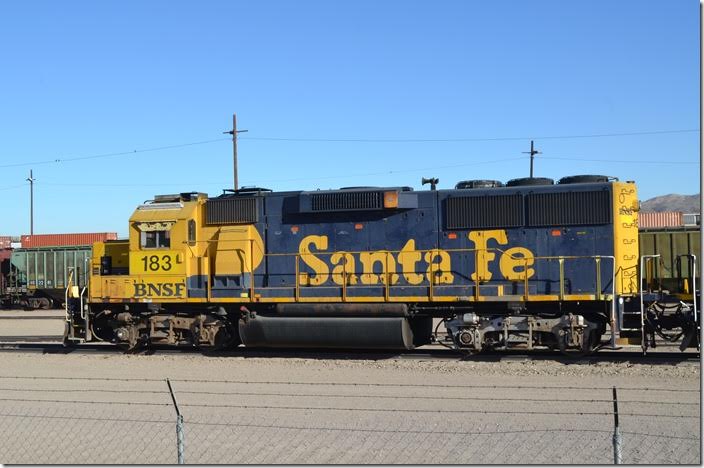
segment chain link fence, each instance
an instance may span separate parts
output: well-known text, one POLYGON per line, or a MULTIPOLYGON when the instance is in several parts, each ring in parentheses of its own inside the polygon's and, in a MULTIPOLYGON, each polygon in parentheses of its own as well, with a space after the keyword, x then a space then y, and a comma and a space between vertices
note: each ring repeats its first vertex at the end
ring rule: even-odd
MULTIPOLYGON (((12 464, 178 464, 398 464, 614 464, 614 406, 612 388, 502 386, 419 384, 275 382, 194 380, 114 379, 30 378, 0 376, 0 462, 12 464), (498 397, 499 390, 510 393, 511 397, 498 397)), ((618 388, 618 407, 621 463, 628 464, 701 464, 699 390, 635 388, 618 388)))

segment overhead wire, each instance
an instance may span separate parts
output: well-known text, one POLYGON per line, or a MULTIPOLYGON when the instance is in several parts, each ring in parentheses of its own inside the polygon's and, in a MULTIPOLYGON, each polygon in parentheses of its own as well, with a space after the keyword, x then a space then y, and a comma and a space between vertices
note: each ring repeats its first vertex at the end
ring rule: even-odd
MULTIPOLYGON (((358 177, 366 177, 438 170, 498 163, 522 160, 526 157, 515 157, 509 158, 493 159, 489 161, 482 161, 430 167, 380 171, 353 174, 313 177, 308 176, 292 178, 259 180, 254 185, 270 183, 343 179, 358 177)), ((165 187, 191 185, 225 186, 229 184, 229 181, 187 182, 176 182, 159 184, 149 183, 114 184, 98 183, 83 184, 46 182, 40 181, 36 185, 57 186, 83 187, 165 187)), ((699 164, 699 162, 689 161, 664 161, 630 160, 596 159, 559 157, 540 157, 543 159, 573 161, 602 162, 637 164, 699 164)), ((15 186, 0 188, 1 191, 25 186, 29 184, 24 184, 15 186)))
POLYGON ((30 185, 27 183, 23 184, 15 185, 14 186, 0 187, 0 191, 9 190, 20 188, 30 185))
MULTIPOLYGON (((441 166, 395 170, 380 171, 365 173, 315 177, 306 177, 270 180, 261 180, 257 183, 288 182, 297 181, 320 180, 325 180, 345 178, 374 176, 379 175, 387 175, 401 173, 418 172, 439 169, 462 167, 498 163, 525 159, 522 157, 513 157, 509 158, 496 159, 488 161, 480 161, 441 166)), ((103 187, 107 186, 120 187, 125 187, 138 186, 142 187, 149 186, 162 186, 185 185, 185 183, 176 182, 168 184, 74 184, 43 182, 43 185, 62 186, 92 186, 103 187)), ((232 182, 201 182, 201 183, 189 181, 187 184, 196 185, 217 185, 215 184, 226 185, 232 182)))
MULTIPOLYGON (((668 130, 633 132, 602 133, 571 135, 520 137, 462 138, 410 138, 406 139, 388 138, 312 138, 263 137, 246 136, 237 138, 241 140, 262 141, 325 142, 398 143, 509 141, 532 139, 567 139, 676 134, 699 132, 699 129, 682 129, 678 130, 668 130)), ((342 179, 354 177, 365 177, 437 170, 522 160, 526 157, 513 157, 429 167, 379 171, 355 174, 313 177, 309 176, 281 179, 258 180, 255 184, 305 181, 342 179)), ((20 167, 97 159, 124 156, 181 148, 231 140, 229 137, 213 139, 117 152, 71 157, 62 157, 44 160, 0 165, 0 168, 20 167)), ((541 156, 540 159, 553 160, 617 163, 632 164, 657 164, 695 165, 700 163, 693 161, 604 159, 575 157, 541 156)), ((40 182, 39 185, 89 187, 148 187, 186 185, 181 183, 157 184, 87 184, 40 182)), ((22 188, 29 184, 21 184, 4 187, 0 187, 0 191, 22 188)), ((208 182, 195 185, 226 185, 230 182, 208 182)), ((194 181, 187 184, 193 185, 194 181)))
POLYGON ((470 142, 495 141, 508 141, 546 139, 569 139, 635 136, 689 133, 699 132, 699 129, 685 129, 681 130, 672 130, 628 132, 573 135, 547 136, 501 137, 477 138, 409 138, 405 139, 397 138, 305 138, 283 137, 255 137, 249 136, 237 138, 240 140, 276 141, 299 142, 349 142, 372 143, 399 143, 470 142))
POLYGON ((668 165, 673 164, 699 164, 699 161, 682 161, 662 160, 658 161, 642 160, 628 160, 606 159, 599 159, 575 157, 574 158, 566 157, 559 157, 541 156, 540 159, 557 160, 574 161, 597 162, 619 163, 640 164, 664 164, 668 165))
MULTIPOLYGON (((699 129, 681 129, 677 130, 667 130, 632 132, 596 133, 592 134, 513 137, 465 138, 322 138, 259 137, 254 136, 238 137, 238 141, 276 141, 299 142, 349 142, 372 143, 411 143, 462 142, 503 141, 513 141, 533 139, 547 140, 552 139, 575 139, 632 136, 679 134, 699 132, 699 129)), ((121 156, 127 156, 140 153, 167 150, 231 140, 231 138, 225 138, 221 138, 132 150, 71 157, 60 157, 43 160, 0 165, 1 168, 32 166, 121 156)))
POLYGON ((207 144, 220 141, 231 140, 228 138, 220 138, 216 139, 178 144, 127 151, 108 153, 96 154, 92 155, 63 158, 57 158, 38 161, 0 165, 0 168, 18 167, 39 165, 86 160, 131 155, 139 153, 159 151, 170 149, 174 149, 192 146, 207 144))

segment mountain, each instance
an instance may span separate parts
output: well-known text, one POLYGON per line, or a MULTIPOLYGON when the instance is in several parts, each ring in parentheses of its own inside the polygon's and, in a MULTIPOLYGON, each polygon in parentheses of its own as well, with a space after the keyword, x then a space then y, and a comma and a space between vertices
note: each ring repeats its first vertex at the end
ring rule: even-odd
POLYGON ((641 202, 641 211, 646 212, 654 212, 677 211, 685 213, 700 213, 700 194, 690 195, 667 194, 669 195, 658 196, 645 201, 641 202))

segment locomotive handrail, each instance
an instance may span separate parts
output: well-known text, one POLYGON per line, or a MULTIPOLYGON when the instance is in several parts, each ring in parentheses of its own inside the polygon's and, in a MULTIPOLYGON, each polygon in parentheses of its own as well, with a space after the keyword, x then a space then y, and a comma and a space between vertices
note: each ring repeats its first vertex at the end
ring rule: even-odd
MULTIPOLYGON (((514 260, 525 260, 529 259, 542 260, 556 260, 563 259, 567 260, 586 259, 613 258, 613 256, 605 255, 581 255, 583 256, 567 255, 539 256, 515 256, 502 249, 493 247, 482 249, 442 249, 444 252, 453 253, 488 252, 498 252, 508 256, 514 260)), ((298 252, 278 253, 261 253, 268 257, 289 257, 297 255, 301 256, 306 255, 330 255, 342 253, 341 251, 320 250, 314 252, 302 254, 298 252)), ((349 250, 345 250, 344 253, 351 254, 355 254, 377 252, 382 252, 392 254, 404 253, 402 250, 376 250, 378 251, 362 250, 357 251, 349 250)), ((436 252, 439 248, 432 248, 415 250, 420 253, 436 252)), ((243 249, 239 248, 225 249, 223 250, 231 250, 236 252, 245 253, 243 249)))
POLYGON ((254 269, 255 271, 254 264, 254 239, 250 239, 250 256, 249 254, 250 266, 249 270, 250 276, 250 299, 253 300, 255 299, 255 276, 254 269))
POLYGON ((430 268, 429 289, 429 299, 431 302, 434 301, 434 283, 435 275, 434 266, 434 262, 430 261, 430 268))
POLYGON ((214 275, 210 275, 210 259, 206 257, 207 261, 207 270, 209 274, 207 275, 206 288, 206 294, 208 302, 212 301, 212 282, 214 279, 214 275))
MULTIPOLYGON (((523 279, 524 283, 524 296, 526 301, 528 300, 530 293, 530 289, 528 279, 529 279, 527 274, 525 274, 523 279)), ((526 257, 524 260, 524 269, 527 269, 528 265, 528 260, 526 257)), ((562 279, 560 279, 561 284, 562 283, 562 279)))
MULTIPOLYGON (((581 255, 583 256, 567 255, 539 256, 515 256, 505 250, 495 247, 481 249, 442 249, 442 251, 450 253, 490 252, 497 252, 508 256, 514 260, 523 260, 528 259, 547 260, 552 259, 557 260, 561 258, 567 260, 580 259, 613 258, 613 256, 603 255, 581 255)), ((266 257, 282 257, 298 255, 330 255, 342 253, 340 251, 322 250, 318 250, 314 252, 302 254, 298 252, 266 253, 259 249, 266 257)), ((344 253, 351 254, 355 254, 377 252, 385 252, 393 254, 403 253, 403 250, 345 250, 344 253)), ((437 251, 438 247, 427 249, 417 249, 416 252, 430 252, 437 251)), ((225 249, 245 253, 242 248, 225 249)), ((217 242, 215 241, 199 241, 202 242, 217 242)))
POLYGON ((693 260, 692 275, 692 291, 693 313, 695 324, 698 323, 697 310, 696 286, 696 255, 690 254, 693 260))
MULTIPOLYGON (((88 322, 89 318, 84 310, 84 306, 83 297, 88 290, 89 283, 90 279, 90 275, 87 273, 90 271, 88 266, 90 258, 85 256, 84 261, 84 265, 83 269, 85 276, 85 283, 83 288, 80 293, 80 302, 82 318, 86 321, 86 334, 89 335, 90 331, 89 332, 88 322)), ((80 280, 80 269, 79 271, 79 282, 80 280)))
POLYGON ((70 321, 69 310, 69 300, 68 302, 69 291, 72 285, 73 277, 73 270, 70 266, 68 270, 69 275, 67 279, 67 284, 65 292, 65 310, 66 322, 70 321))
MULTIPOLYGON (((611 286, 612 286, 611 303, 610 325, 611 329, 611 347, 615 349, 616 347, 617 320, 616 301, 616 294, 615 290, 616 280, 616 256, 600 256, 600 260, 602 258, 610 259, 612 261, 612 265, 611 286)), ((597 268, 600 277, 601 268, 597 268)))
MULTIPOLYGON (((615 295, 616 271, 616 262, 614 256, 597 255, 537 256, 514 255, 499 248, 486 248, 484 249, 447 249, 442 251, 450 253, 474 253, 476 266, 478 257, 481 252, 496 252, 522 263, 524 272, 528 270, 529 265, 537 261, 557 261, 559 265, 559 293, 557 297, 562 301, 568 296, 565 286, 566 275, 565 270, 565 262, 573 260, 593 260, 595 265, 595 286, 594 297, 598 300, 608 300, 612 301, 611 322, 615 336, 616 320, 615 295), (610 297, 604 295, 602 280, 601 263, 604 258, 612 260, 611 293, 610 297)), ((361 251, 345 251, 338 264, 342 271, 329 273, 334 279, 335 285, 303 284, 302 279, 306 273, 301 271, 300 262, 302 258, 314 256, 338 255, 342 252, 326 250, 313 252, 263 253, 263 258, 280 257, 293 257, 295 265, 295 282, 293 286, 293 298, 296 303, 302 300, 301 287, 312 286, 322 289, 339 288, 342 302, 348 302, 350 283, 347 263, 350 255, 374 252, 384 254, 381 261, 382 271, 373 275, 377 275, 383 287, 383 300, 388 303, 392 297, 393 278, 400 272, 390 267, 391 256, 401 254, 403 250, 361 251)), ((430 261, 426 269, 409 272, 401 270, 401 273, 411 273, 424 274, 424 281, 428 288, 427 296, 429 301, 435 301, 437 281, 436 277, 438 264, 434 261, 430 261)), ((254 262, 254 240, 249 238, 249 260, 246 268, 250 282, 247 293, 252 301, 256 300, 256 268, 254 262)), ((474 274, 474 300, 480 300, 481 284, 488 281, 479 274, 474 274)), ((530 300, 530 279, 526 273, 519 276, 523 283, 523 300, 530 300)), ((246 257, 244 248, 227 249, 239 253, 242 257, 246 257)), ((268 286, 264 289, 288 289, 292 286, 268 286)), ((416 251, 421 254, 439 251, 435 248, 416 251)), ((210 300, 210 281, 209 277, 207 295, 210 300)))
MULTIPOLYGON (((294 293, 295 291, 294 299, 297 303, 300 299, 300 285, 299 280, 300 262, 300 255, 297 254, 295 257, 295 277, 296 279, 295 284, 295 288, 294 293)), ((346 279, 345 277, 345 281, 346 283, 346 279)))
POLYGON ((639 288, 640 292, 639 296, 640 298, 640 307, 641 341, 641 346, 643 354, 645 354, 647 349, 647 345, 645 333, 645 318, 644 301, 642 284, 643 274, 643 267, 647 264, 652 260, 656 258, 660 258, 660 254, 656 254, 654 255, 642 255, 640 258, 640 279, 641 287, 639 288))
POLYGON ((86 314, 83 307, 83 300, 82 295, 83 297, 83 293, 85 290, 85 286, 82 291, 79 292, 79 302, 80 312, 81 318, 85 320, 86 318, 86 314))
MULTIPOLYGON (((480 293, 479 295, 480 289, 480 276, 478 272, 475 272, 475 282, 474 291, 475 301, 479 300, 480 293)), ((479 249, 473 249, 475 250, 474 255, 475 266, 476 264, 477 266, 478 262, 479 249)), ((527 283, 525 283, 524 288, 524 294, 527 294, 527 288, 526 290, 527 283)))
POLYGON ((677 256, 677 258, 684 257, 688 258, 692 263, 690 267, 692 272, 692 292, 693 314, 694 322, 697 323, 697 319, 698 315, 697 306, 696 294, 697 290, 696 287, 696 270, 697 266, 696 261, 696 254, 682 254, 677 256))
MULTIPOLYGON (((613 256, 605 255, 590 255, 576 256, 572 255, 562 256, 514 256, 507 251, 497 248, 487 248, 485 249, 443 249, 443 251, 451 253, 456 252, 464 253, 475 252, 499 252, 509 256, 511 259, 518 260, 532 259, 541 260, 556 260, 563 259, 567 260, 582 259, 614 258, 613 256)), ((282 257, 300 255, 330 255, 342 253, 341 251, 320 250, 314 252, 302 254, 297 252, 283 253, 265 253, 264 255, 272 257, 277 256, 282 257)), ((352 254, 379 252, 394 254, 403 253, 403 250, 392 250, 370 251, 369 250, 355 251, 347 250, 343 253, 352 254)), ((418 252, 429 252, 438 251, 437 247, 430 249, 415 250, 418 252)), ((234 248, 232 249, 223 249, 244 253, 244 250, 240 248, 234 248)))

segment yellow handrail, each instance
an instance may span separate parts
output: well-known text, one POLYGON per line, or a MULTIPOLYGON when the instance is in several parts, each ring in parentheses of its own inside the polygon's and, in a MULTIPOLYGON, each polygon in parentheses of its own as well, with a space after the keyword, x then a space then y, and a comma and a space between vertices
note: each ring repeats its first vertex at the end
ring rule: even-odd
MULTIPOLYGON (((475 257, 475 265, 477 265, 480 252, 500 252, 512 259, 521 262, 525 273, 530 265, 540 261, 559 261, 559 298, 563 300, 566 296, 565 285, 565 261, 589 259, 594 260, 596 269, 595 296, 599 300, 603 299, 601 266, 601 259, 613 257, 597 255, 571 256, 516 256, 497 248, 485 249, 446 249, 445 252, 473 253, 475 257)), ((391 267, 391 255, 403 253, 401 250, 387 250, 382 264, 384 270, 379 276, 384 280, 384 300, 388 302, 392 296, 391 291, 394 275, 399 272, 391 267)), ((312 284, 301 285, 301 278, 302 273, 300 264, 302 253, 263 253, 264 262, 268 257, 293 257, 295 264, 295 275, 294 298, 297 302, 301 300, 301 288, 312 284)), ((341 287, 341 298, 344 303, 349 297, 349 290, 348 255, 359 254, 372 251, 345 251, 345 255, 341 257, 342 265, 342 281, 335 286, 315 285, 319 288, 341 287)), ((437 264, 431 254, 427 270, 402 271, 402 273, 409 273, 424 274, 428 287, 428 300, 433 301, 437 293, 436 288, 437 264)), ((251 300, 255 299, 256 287, 255 282, 254 247, 255 241, 250 239, 249 254, 249 273, 250 277, 249 296, 251 300)), ((474 273, 474 299, 479 300, 481 296, 480 289, 481 282, 492 281, 480 277, 479 272, 474 273)), ((530 279, 527 274, 523 274, 521 279, 523 283, 523 294, 524 300, 528 300, 530 296, 530 279)), ((314 254, 320 256, 338 254, 341 252, 329 251, 319 251, 314 254)), ((438 249, 426 249, 416 251, 422 255, 434 252, 438 249)), ((245 256, 242 248, 224 249, 231 250, 245 256)), ((211 295, 210 291, 211 287, 209 277, 208 286, 208 299, 211 295)), ((330 273, 333 280, 339 273, 330 273)), ((453 284, 448 286, 462 286, 462 284, 453 284)))

